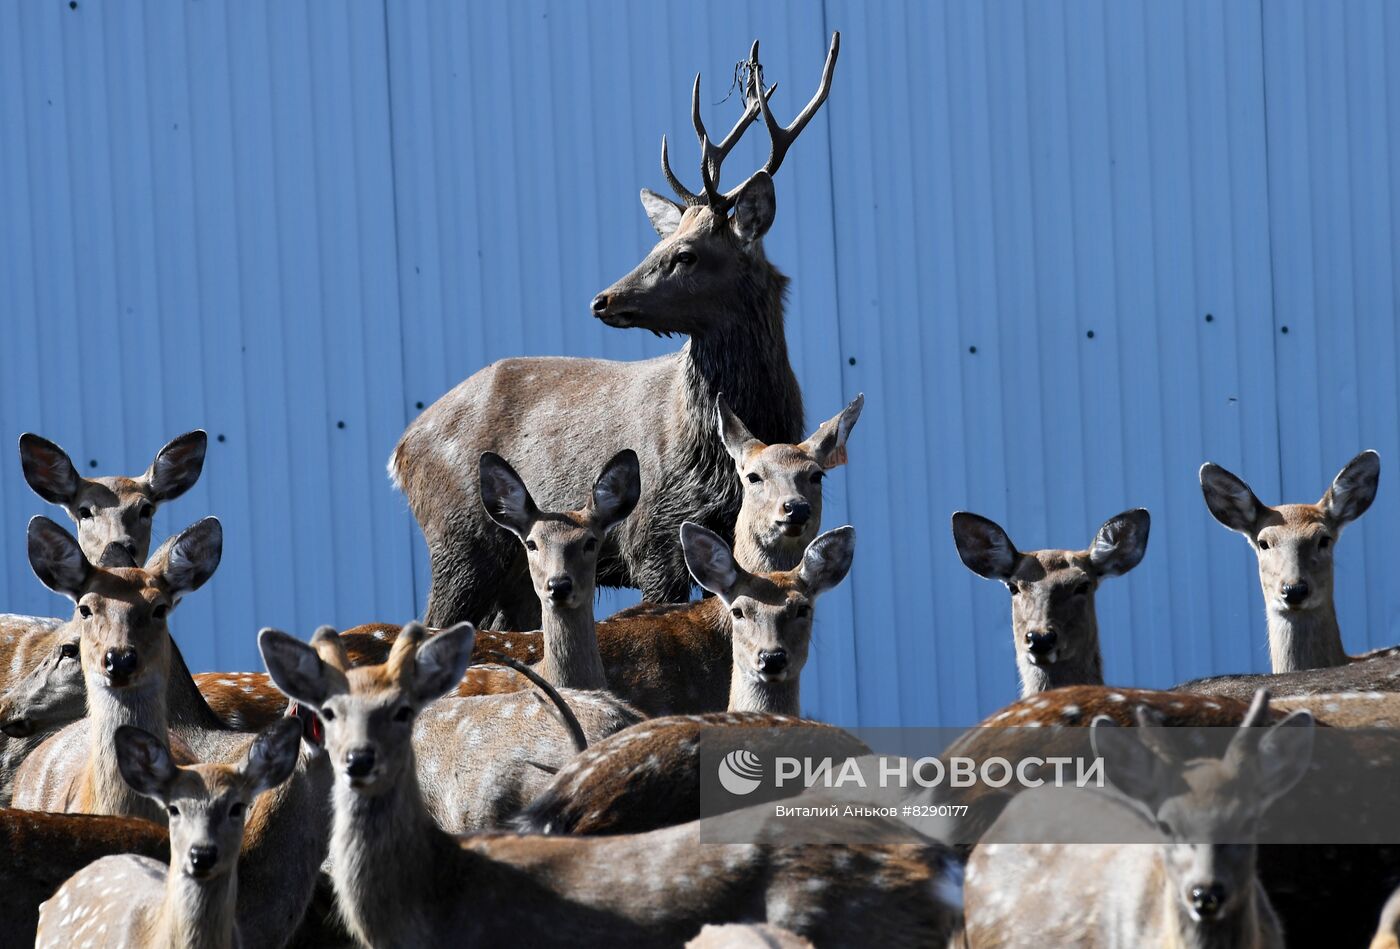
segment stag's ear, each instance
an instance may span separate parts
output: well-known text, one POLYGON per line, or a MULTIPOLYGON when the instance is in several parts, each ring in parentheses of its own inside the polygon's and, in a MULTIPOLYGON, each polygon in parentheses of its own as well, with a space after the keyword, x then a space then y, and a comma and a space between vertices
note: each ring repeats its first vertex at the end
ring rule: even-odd
POLYGON ((222 527, 217 517, 205 517, 165 543, 149 560, 146 567, 147 571, 159 574, 170 588, 173 601, 177 602, 184 595, 199 588, 212 576, 221 561, 223 538, 222 527))
POLYGON ((1377 493, 1380 468, 1379 454, 1373 450, 1367 450, 1357 455, 1340 471, 1319 503, 1333 522, 1339 527, 1361 516, 1371 505, 1377 493))
POLYGON ((684 557, 688 568, 698 585, 722 598, 727 598, 737 583, 741 572, 728 545, 715 533, 688 520, 681 525, 680 534, 684 557))
POLYGON ((716 398, 716 409, 719 434, 727 452, 736 465, 742 465, 749 452, 755 449, 764 447, 762 442, 755 438, 744 423, 729 407, 722 393, 716 398))
POLYGON ((32 433, 26 433, 20 436, 19 447, 23 474, 29 486, 47 502, 67 506, 74 500, 82 479, 65 451, 53 442, 32 433))
POLYGON ((812 455, 819 465, 824 469, 833 468, 847 463, 846 443, 851 430, 858 419, 863 408, 864 394, 858 394, 856 398, 850 403, 835 417, 822 424, 812 436, 803 443, 801 447, 812 455))
POLYGON ((469 622, 462 622, 431 637, 418 648, 414 658, 413 688, 416 698, 421 702, 429 702, 446 694, 458 684, 471 661, 476 635, 476 629, 469 622))
POLYGON ((1136 567, 1141 561, 1146 551, 1150 526, 1150 515, 1146 509, 1134 509, 1115 516, 1104 523, 1099 529, 1090 545, 1089 552, 1091 562, 1101 576, 1113 576, 1120 575, 1136 567))
POLYGON ((30 564, 36 575, 46 587, 76 602, 81 596, 92 569, 75 538, 52 520, 42 516, 34 516, 29 523, 27 539, 30 564))
POLYGON ((642 189, 640 195, 644 209, 653 227, 663 239, 669 236, 679 227, 684 208, 671 200, 649 189, 642 189))
POLYGON ((771 177, 765 172, 759 171, 743 185, 743 189, 737 197, 731 223, 734 233, 742 242, 749 243, 760 240, 772 225, 776 211, 775 191, 771 177))
POLYGON ((1008 581, 1015 571, 1020 556, 1008 535, 999 525, 987 518, 968 512, 955 512, 952 517, 952 531, 960 558, 969 569, 980 576, 990 579, 1008 581))
POLYGON ((153 499, 158 502, 165 502, 179 497, 195 484, 201 474, 207 447, 207 434, 202 430, 196 430, 176 437, 164 446, 157 454, 145 476, 145 480, 151 491, 153 499))
POLYGON ((1261 805, 1261 812, 1290 790, 1304 777, 1311 763, 1314 737, 1314 718, 1305 710, 1296 710, 1269 728, 1266 734, 1259 740, 1254 767, 1259 786, 1257 790, 1261 805))
POLYGON ((1199 476, 1204 498, 1211 513, 1217 520, 1229 529, 1252 537, 1265 507, 1242 479, 1218 465, 1208 462, 1200 468, 1199 476))
POLYGON ((599 476, 593 488, 590 510, 596 525, 605 530, 625 518, 632 512, 639 500, 641 487, 639 461, 636 452, 630 449, 623 449, 609 461, 599 476))
POLYGON ((289 778, 296 765, 302 732, 302 724, 298 718, 285 716, 258 734, 250 746, 239 770, 251 786, 251 794, 256 795, 277 786, 289 778))
POLYGON ((812 541, 804 553, 799 571, 811 594, 815 595, 830 589, 840 583, 850 570, 853 560, 855 545, 855 532, 852 526, 847 525, 822 534, 812 541))
POLYGON ((149 732, 134 726, 122 725, 117 728, 114 737, 115 752, 120 773, 127 784, 134 790, 143 795, 163 802, 167 799, 168 791, 178 772, 165 745, 149 732))
POLYGON ((492 452, 484 452, 479 463, 481 499, 488 515, 498 524, 524 539, 539 516, 539 511, 523 481, 515 470, 500 456, 492 452))

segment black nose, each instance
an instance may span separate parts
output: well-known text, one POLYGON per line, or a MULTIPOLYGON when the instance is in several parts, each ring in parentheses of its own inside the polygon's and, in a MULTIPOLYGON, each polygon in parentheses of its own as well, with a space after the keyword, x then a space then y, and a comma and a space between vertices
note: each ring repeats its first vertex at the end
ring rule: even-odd
POLYGON ((591 306, 592 311, 596 314, 602 314, 608 309, 609 299, 607 293, 600 293, 593 298, 591 306))
POLYGON ((373 749, 363 748, 350 750, 346 755, 346 772, 350 777, 359 778, 368 776, 373 770, 375 765, 375 753, 373 749))
POLYGON ((789 522, 799 524, 805 524, 811 516, 811 507, 809 503, 801 499, 793 500, 789 499, 783 502, 782 508, 789 522))
POLYGON ((207 872, 213 869, 217 862, 218 852, 216 845, 197 845, 190 848, 189 857, 191 867, 198 872, 207 872))
POLYGON ((1309 595, 1310 591, 1309 584, 1305 581, 1300 581, 1296 583, 1287 583, 1282 586, 1281 592, 1285 602, 1291 605, 1296 605, 1305 601, 1309 595))
POLYGON ((1225 889, 1221 884, 1215 883, 1207 886, 1196 886, 1191 891, 1191 902, 1194 910, 1201 918, 1212 918, 1220 912, 1225 899, 1225 889))
POLYGON ((104 668, 109 678, 114 681, 122 681, 131 677, 136 671, 138 663, 138 655, 136 650, 130 646, 122 649, 109 648, 104 655, 104 668))
POLYGON ((1025 638, 1029 651, 1036 655, 1045 655, 1051 652, 1056 646, 1058 637, 1056 631, 1035 632, 1026 632, 1025 638))
POLYGON ((574 587, 571 577, 566 576, 551 577, 547 582, 547 588, 550 598, 557 603, 565 600, 572 594, 574 587))
POLYGON ((785 649, 778 649, 770 651, 764 650, 759 652, 758 657, 760 671, 765 674, 773 675, 781 673, 786 669, 788 662, 788 656, 785 649))

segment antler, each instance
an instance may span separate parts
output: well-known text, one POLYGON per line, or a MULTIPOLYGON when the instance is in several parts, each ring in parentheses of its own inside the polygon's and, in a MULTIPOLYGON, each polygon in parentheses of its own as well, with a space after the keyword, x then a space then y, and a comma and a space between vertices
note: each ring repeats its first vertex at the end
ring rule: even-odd
POLYGON ((698 205, 703 199, 716 214, 727 214, 753 176, 731 191, 720 193, 718 185, 723 161, 747 129, 761 113, 770 138, 770 152, 762 171, 771 176, 778 170, 786 153, 829 95, 841 38, 838 31, 833 36, 817 92, 790 125, 781 127, 770 111, 769 101, 778 84, 763 90, 758 40, 754 41, 747 64, 748 72, 745 85, 746 109, 736 124, 717 146, 710 141, 700 114, 700 77, 698 73, 692 91, 692 122, 701 146, 701 169, 703 196, 692 193, 680 183, 670 168, 666 137, 662 142, 662 170, 674 191, 690 206, 698 205))

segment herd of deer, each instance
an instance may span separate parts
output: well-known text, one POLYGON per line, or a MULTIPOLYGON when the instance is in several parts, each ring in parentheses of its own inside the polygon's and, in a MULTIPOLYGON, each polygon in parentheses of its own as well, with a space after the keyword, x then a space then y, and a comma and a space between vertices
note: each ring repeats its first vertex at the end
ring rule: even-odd
MULTIPOLYGON (((754 44, 745 72, 746 110, 726 136, 713 143, 700 117, 698 76, 691 100, 703 188, 691 193, 672 172, 663 138, 662 169, 681 202, 644 190, 641 202, 662 240, 631 273, 592 301, 605 324, 689 337, 679 353, 638 363, 556 358, 508 359, 477 372, 417 417, 394 449, 388 469, 424 531, 433 569, 426 623, 317 630, 308 644, 269 628, 257 638, 267 673, 190 673, 170 632, 170 613, 215 574, 223 545, 219 521, 207 517, 150 551, 153 511, 187 491, 202 471, 207 439, 196 431, 169 442, 140 477, 83 478, 57 444, 24 434, 19 451, 27 484, 74 519, 78 537, 41 515, 28 524, 28 558, 42 584, 74 601, 68 620, 0 615, 0 944, 83 945, 612 945, 1251 946, 1365 944, 1400 876, 1400 857, 1387 846, 1310 847, 1248 844, 1277 799, 1327 808, 1328 778, 1311 772, 1314 728, 1400 722, 1400 653, 1346 654, 1333 607, 1333 549, 1345 525, 1367 511, 1378 488, 1379 456, 1364 451, 1344 468, 1317 504, 1266 507, 1239 478, 1212 464, 1200 470, 1208 510, 1256 551, 1274 674, 1225 676, 1161 691, 1105 687, 1093 598, 1100 581, 1135 568, 1147 549, 1149 513, 1133 510, 1106 521, 1085 550, 1019 551, 1001 526, 971 513, 953 515, 953 539, 968 568, 1008 586, 1023 698, 983 725, 1088 726, 1111 786, 1161 836, 1158 844, 944 844, 930 838, 875 845, 701 842, 697 738, 707 727, 802 727, 800 689, 816 600, 850 571, 856 538, 850 526, 821 533, 823 477, 844 463, 861 396, 803 440, 803 405, 784 339, 785 278, 765 258, 761 242, 776 213, 772 174, 829 93, 840 42, 834 35, 817 92, 789 126, 773 119, 754 44), (761 119, 772 142, 765 166, 730 191, 719 190, 722 163, 746 129, 761 119), (1237 727, 1224 753, 1200 758, 1173 746, 1162 726, 1237 727), (640 587, 644 602, 598 622, 592 612, 598 585, 640 587)), ((1034 794, 1002 795, 976 818, 990 826, 1036 808, 1034 794)), ((1363 781, 1394 782, 1400 757, 1384 745, 1358 765, 1363 781)), ((1375 945, 1394 945, 1398 903, 1390 902, 1375 945)), ((1012 729, 983 728, 962 740, 973 751, 1012 729)), ((865 745, 825 725, 857 755, 865 745)))

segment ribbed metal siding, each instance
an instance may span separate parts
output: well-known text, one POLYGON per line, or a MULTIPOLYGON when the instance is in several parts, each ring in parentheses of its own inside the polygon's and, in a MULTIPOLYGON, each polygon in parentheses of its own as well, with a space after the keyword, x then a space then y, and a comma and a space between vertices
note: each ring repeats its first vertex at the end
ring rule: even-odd
MULTIPOLYGON (((1209 457, 1243 474, 1265 500, 1315 499, 1344 460, 1364 446, 1398 460, 1394 209, 1397 14, 1382 3, 790 3, 229 4, 200 0, 179 6, 0 3, 0 374, 0 432, 41 431, 104 471, 140 471, 166 437, 200 424, 215 436, 203 482, 158 517, 159 536, 212 511, 226 523, 226 560, 208 589, 188 598, 173 623, 197 667, 255 667, 254 629, 406 618, 421 607, 427 576, 421 542, 382 465, 406 420, 470 372, 503 355, 556 353, 641 359, 677 345, 596 324, 586 301, 640 259, 652 242, 635 191, 660 186, 658 138, 669 132, 683 177, 698 178, 687 116, 689 80, 701 68, 711 126, 733 121, 728 73, 758 35, 782 116, 810 96, 831 29, 844 31, 833 97, 782 168, 769 255, 795 279, 787 326, 812 425, 867 392, 848 467, 828 483, 827 524, 856 523, 861 537, 854 578, 822 601, 806 699, 815 714, 851 724, 967 722, 1015 694, 1006 594, 962 569, 948 535, 947 514, 962 507, 999 519, 1022 547, 1085 545, 1102 519, 1131 505, 1151 508, 1155 532, 1143 566, 1103 586, 1098 603, 1110 679, 1151 685, 1266 664, 1261 603, 1249 550, 1208 518, 1194 472, 1209 457)), ((1378 504, 1339 546, 1340 613, 1350 649, 1400 640, 1400 588, 1383 574, 1381 525, 1396 522, 1396 493, 1384 485, 1378 504)), ((0 609, 62 612, 24 565, 23 521, 41 508, 11 461, 0 467, 0 609)), ((734 178, 761 159, 758 134, 731 157, 734 178)))

